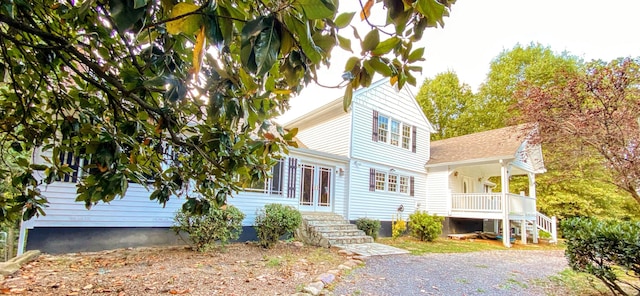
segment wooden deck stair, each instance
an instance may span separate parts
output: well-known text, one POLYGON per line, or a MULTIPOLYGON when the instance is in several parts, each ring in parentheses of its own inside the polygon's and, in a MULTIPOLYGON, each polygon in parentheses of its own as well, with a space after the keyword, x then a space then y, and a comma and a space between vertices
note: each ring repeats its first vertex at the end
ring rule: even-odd
POLYGON ((332 213, 302 212, 303 222, 296 232, 297 237, 307 244, 324 247, 330 247, 336 245, 356 244, 365 243, 372 243, 373 239, 348 221, 340 215, 332 213))

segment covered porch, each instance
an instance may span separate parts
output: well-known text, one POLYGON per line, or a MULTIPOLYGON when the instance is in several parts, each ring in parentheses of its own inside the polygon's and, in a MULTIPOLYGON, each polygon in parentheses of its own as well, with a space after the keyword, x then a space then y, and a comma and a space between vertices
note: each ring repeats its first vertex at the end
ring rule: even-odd
POLYGON ((538 241, 538 228, 549 232, 555 241, 555 219, 544 216, 537 211, 536 196, 536 175, 545 172, 540 144, 529 144, 526 137, 535 131, 534 126, 520 125, 432 142, 432 157, 425 167, 435 180, 445 181, 449 189, 434 198, 444 198, 447 216, 453 218, 480 219, 494 222, 493 228, 495 232, 501 231, 504 245, 510 248, 511 244, 512 229, 517 229, 523 239, 521 243, 526 243, 528 234, 532 236, 534 243, 538 241), (517 185, 519 193, 510 192, 510 183, 513 176, 524 176, 517 185))

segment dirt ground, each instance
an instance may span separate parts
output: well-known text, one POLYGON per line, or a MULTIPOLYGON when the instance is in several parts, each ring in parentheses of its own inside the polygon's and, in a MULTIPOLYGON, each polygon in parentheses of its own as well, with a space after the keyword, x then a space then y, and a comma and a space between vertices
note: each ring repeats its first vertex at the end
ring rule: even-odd
POLYGON ((61 255, 50 255, 44 254, 26 265, 15 274, 4 279, 0 284, 0 294, 37 295, 150 295, 164 294, 172 295, 289 295, 298 291, 317 276, 340 265, 345 259, 334 250, 307 246, 297 246, 292 243, 280 243, 268 250, 251 243, 238 243, 227 246, 225 251, 199 253, 183 247, 144 248, 126 249, 88 253, 77 253, 61 255))

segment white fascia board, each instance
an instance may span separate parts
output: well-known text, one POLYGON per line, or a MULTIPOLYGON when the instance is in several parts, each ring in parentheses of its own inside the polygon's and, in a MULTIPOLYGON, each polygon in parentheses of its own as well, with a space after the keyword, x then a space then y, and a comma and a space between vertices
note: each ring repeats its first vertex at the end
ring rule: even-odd
POLYGON ((345 163, 349 162, 349 158, 345 156, 338 155, 319 151, 305 148, 292 148, 294 147, 290 148, 289 147, 290 151, 289 155, 296 154, 313 157, 340 162, 344 162, 345 163))
POLYGON ((455 161, 442 163, 432 164, 425 164, 425 168, 430 168, 448 166, 472 165, 481 164, 485 164, 495 162, 502 160, 507 161, 511 161, 516 159, 512 154, 507 156, 498 156, 486 158, 476 159, 472 159, 460 161, 455 161))

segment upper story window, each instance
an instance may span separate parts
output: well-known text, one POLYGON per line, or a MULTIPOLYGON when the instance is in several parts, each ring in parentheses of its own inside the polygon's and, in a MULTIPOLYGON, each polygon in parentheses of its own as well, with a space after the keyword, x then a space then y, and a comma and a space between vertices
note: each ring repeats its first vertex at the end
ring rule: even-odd
POLYGON ((402 131, 402 147, 406 149, 410 149, 411 137, 411 126, 407 125, 404 125, 402 131))
POLYGON ((373 113, 373 125, 372 140, 378 142, 383 142, 395 146, 410 150, 415 153, 416 151, 416 133, 417 129, 416 127, 382 114, 374 110, 373 113))
POLYGON ((378 120, 378 125, 379 141, 383 142, 387 142, 389 126, 388 124, 389 120, 389 118, 385 116, 381 115, 379 115, 378 120))

